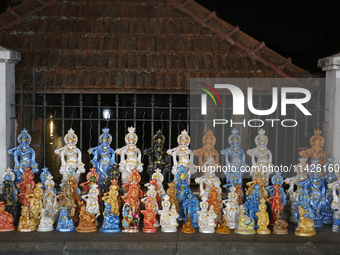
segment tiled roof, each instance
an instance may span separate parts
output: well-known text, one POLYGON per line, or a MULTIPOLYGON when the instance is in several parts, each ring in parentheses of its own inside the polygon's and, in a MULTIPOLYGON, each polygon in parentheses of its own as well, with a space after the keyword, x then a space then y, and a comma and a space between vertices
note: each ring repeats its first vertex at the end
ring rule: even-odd
POLYGON ((287 59, 274 52, 261 43, 216 16, 215 12, 211 12, 192 0, 150 0, 146 1, 136 0, 122 1, 106 0, 57 0, 30 0, 0 15, 0 45, 22 53, 22 61, 16 67, 16 86, 31 81, 33 65, 37 70, 36 79, 43 85, 48 84, 50 92, 81 90, 90 92, 99 88, 103 91, 138 91, 142 92, 161 91, 177 91, 188 92, 190 85, 189 78, 224 77, 292 77, 297 78, 306 77, 306 72, 293 64, 287 59))

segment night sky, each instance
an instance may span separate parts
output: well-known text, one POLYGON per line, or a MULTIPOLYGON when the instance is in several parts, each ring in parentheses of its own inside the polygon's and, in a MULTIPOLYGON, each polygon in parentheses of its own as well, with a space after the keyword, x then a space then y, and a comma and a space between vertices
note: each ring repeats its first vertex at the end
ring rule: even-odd
MULTIPOLYGON (((234 26, 239 26, 242 31, 259 41, 264 41, 268 47, 285 57, 290 57, 293 63, 300 67, 313 73, 322 73, 317 66, 317 60, 340 52, 340 20, 337 7, 334 3, 337 1, 330 0, 318 1, 314 0, 310 1, 304 1, 288 0, 284 1, 272 0, 263 0, 259 1, 249 0, 228 1, 224 0, 197 0, 195 1, 212 11, 216 10, 217 16, 234 26)), ((0 14, 6 10, 6 0, 0 0, 0 14)))

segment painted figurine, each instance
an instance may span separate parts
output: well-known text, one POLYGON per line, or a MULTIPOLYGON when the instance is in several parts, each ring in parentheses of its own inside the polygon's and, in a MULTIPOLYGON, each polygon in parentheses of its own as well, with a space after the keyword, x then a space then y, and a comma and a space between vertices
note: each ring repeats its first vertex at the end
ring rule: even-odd
POLYGON ((65 206, 61 206, 60 209, 60 215, 58 219, 58 223, 56 229, 57 231, 64 232, 71 232, 75 230, 75 226, 73 224, 73 220, 68 218, 68 208, 65 206))
POLYGON ((180 166, 184 166, 188 174, 188 185, 190 184, 191 176, 192 174, 196 173, 196 168, 194 164, 193 163, 193 154, 189 147, 190 142, 190 138, 186 130, 183 130, 179 136, 177 138, 178 146, 175 148, 167 150, 167 153, 172 156, 173 160, 173 164, 172 171, 171 171, 175 178, 174 182, 176 183, 179 180, 175 179, 177 178, 177 173, 180 166), (178 161, 177 159, 178 156, 178 161))
MULTIPOLYGON (((43 191, 45 191, 45 182, 47 181, 47 177, 52 174, 49 172, 47 167, 43 167, 45 168, 42 168, 42 173, 41 171, 40 178, 41 182, 43 191)), ((53 187, 54 188, 54 192, 56 193, 56 189, 53 187)))
POLYGON ((41 211, 41 216, 39 225, 37 231, 40 232, 46 232, 53 231, 53 226, 54 222, 53 218, 54 216, 46 209, 42 208, 41 211))
POLYGON ((3 181, 1 189, 0 200, 1 201, 5 204, 6 208, 5 208, 7 212, 11 214, 15 217, 17 209, 16 207, 17 199, 18 201, 17 195, 17 191, 13 183, 15 176, 10 168, 7 168, 6 171, 3 176, 3 181))
MULTIPOLYGON (((109 192, 109 189, 112 183, 111 180, 116 179, 118 181, 120 176, 120 174, 118 164, 113 164, 108 171, 107 176, 108 176, 103 182, 102 190, 102 194, 109 192)), ((118 184, 118 182, 116 183, 118 184)))
POLYGON ((61 166, 59 171, 62 176, 63 176, 62 181, 62 183, 64 183, 73 175, 75 175, 76 181, 78 183, 79 183, 80 175, 85 172, 84 163, 82 163, 82 154, 80 150, 81 149, 76 148, 76 146, 78 139, 77 135, 75 134, 73 129, 69 129, 67 134, 66 134, 64 138, 65 146, 54 151, 56 154, 60 155, 61 159, 61 166))
POLYGON ((95 215, 88 212, 87 213, 86 207, 83 203, 80 208, 79 221, 78 227, 75 229, 77 232, 86 233, 93 232, 97 231, 96 224, 96 219, 95 215))
MULTIPOLYGON (((183 203, 185 217, 187 220, 187 215, 190 215, 191 223, 191 225, 195 228, 199 228, 198 223, 198 212, 200 209, 199 201, 195 195, 193 195, 191 190, 189 190, 189 193, 188 193, 186 198, 183 203)), ((183 222, 186 223, 186 221, 183 222)))
POLYGON ((248 216, 245 214, 246 210, 245 206, 241 204, 240 209, 240 213, 239 217, 238 224, 235 230, 235 233, 240 234, 248 235, 253 234, 255 234, 254 225, 255 227, 255 222, 253 218, 248 216))
POLYGON ((281 199, 281 202, 284 208, 286 204, 286 194, 282 186, 284 182, 284 180, 280 172, 276 172, 271 178, 271 183, 273 184, 266 187, 266 188, 268 191, 270 197, 273 197, 276 191, 275 187, 278 188, 279 195, 281 199), (278 187, 274 186, 277 185, 278 185, 278 187))
POLYGON ((148 191, 146 192, 145 197, 141 200, 145 205, 146 207, 146 203, 149 203, 149 199, 152 203, 152 208, 155 214, 156 219, 155 224, 155 228, 159 227, 159 222, 157 218, 159 214, 158 209, 159 211, 159 208, 157 198, 157 193, 155 185, 156 185, 156 182, 152 182, 151 184, 151 181, 155 181, 156 180, 151 180, 149 184, 148 182, 149 185, 144 185, 148 187, 148 191))
POLYGON ((36 223, 35 225, 34 219, 30 218, 30 215, 29 210, 27 206, 22 206, 21 211, 21 216, 19 220, 19 224, 17 228, 18 231, 23 232, 31 232, 36 230, 37 228, 36 223))
POLYGON ((63 208, 64 209, 66 208, 68 213, 67 214, 67 218, 69 218, 72 220, 72 224, 73 224, 73 220, 75 216, 77 206, 74 201, 73 193, 73 189, 70 185, 66 185, 63 189, 63 190, 62 194, 58 195, 60 210, 63 208))
POLYGON ((225 172, 224 172, 226 179, 226 183, 228 187, 232 185, 236 186, 238 183, 241 187, 243 183, 242 175, 243 177, 243 172, 239 169, 243 166, 247 166, 246 162, 245 161, 245 153, 241 147, 240 149, 241 142, 241 138, 238 134, 238 131, 235 127, 232 131, 232 134, 228 137, 228 141, 230 145, 230 147, 221 151, 221 154, 224 155, 226 164, 224 165, 229 169, 225 172))
POLYGON ((81 197, 86 203, 86 212, 91 214, 95 216, 96 219, 100 214, 100 212, 98 200, 99 191, 98 190, 98 186, 95 184, 93 184, 90 188, 89 193, 85 195, 81 196, 81 197))
POLYGON ((42 207, 42 198, 43 192, 42 185, 41 183, 37 183, 35 188, 33 194, 28 194, 27 193, 26 198, 30 200, 30 205, 29 209, 30 217, 31 218, 34 220, 36 226, 38 226, 40 222, 40 215, 42 207))
POLYGON ((152 147, 148 149, 144 149, 143 152, 146 155, 148 155, 148 160, 149 164, 147 168, 147 172, 151 179, 153 179, 152 175, 154 174, 156 169, 159 169, 162 174, 169 172, 171 171, 169 155, 165 152, 167 151, 162 147, 164 146, 165 138, 161 130, 158 130, 156 134, 153 137, 153 145, 152 147))
POLYGON ((199 165, 201 168, 204 164, 208 159, 208 158, 212 157, 216 165, 219 165, 219 154, 215 148, 214 150, 214 146, 216 143, 216 138, 211 130, 208 130, 202 139, 203 147, 199 149, 193 151, 193 155, 197 156, 198 157, 199 165))
POLYGON ((17 184, 17 186, 21 192, 21 193, 18 194, 19 198, 19 200, 23 206, 25 206, 29 207, 29 202, 30 202, 26 197, 26 195, 31 194, 33 194, 34 186, 35 188, 34 176, 33 172, 31 172, 29 167, 28 167, 24 169, 26 170, 25 171, 22 176, 23 181, 17 184))
MULTIPOLYGON (((212 157, 209 157, 203 166, 203 175, 200 177, 195 178, 195 182, 199 184, 200 196, 209 196, 210 191, 212 187, 216 188, 220 195, 222 190, 221 190, 220 186, 221 182, 219 178, 215 175, 215 170, 217 169, 217 165, 212 157)), ((220 197, 219 195, 219 199, 221 199, 220 197)))
POLYGON ((273 185, 274 191, 273 196, 267 199, 271 206, 271 209, 272 219, 270 223, 271 226, 274 226, 275 221, 277 220, 276 218, 277 212, 280 216, 282 214, 283 210, 283 205, 281 201, 280 190, 281 185, 275 184, 273 185))
POLYGON ((15 228, 13 224, 14 222, 14 218, 12 214, 6 211, 6 205, 4 202, 0 201, 0 232, 12 231, 16 229, 15 228))
POLYGON ((248 196, 251 195, 253 192, 255 185, 259 185, 260 186, 261 196, 262 198, 267 199, 268 197, 268 192, 265 187, 264 179, 262 178, 254 178, 254 180, 246 183, 246 185, 250 188, 247 188, 245 193, 247 197, 248 196))
POLYGON ((268 228, 269 220, 269 216, 266 210, 267 208, 266 204, 266 200, 263 198, 261 198, 259 208, 260 211, 256 213, 256 215, 258 218, 258 223, 257 223, 259 227, 257 230, 257 234, 270 234, 271 232, 268 228))
POLYGON ((170 197, 168 195, 164 195, 163 197, 162 206, 162 210, 159 210, 160 218, 161 231, 164 232, 177 232, 177 225, 178 227, 177 219, 179 216, 174 205, 171 205, 170 200, 169 202, 170 197))
POLYGON ((171 205, 175 206, 177 213, 179 213, 179 207, 177 199, 177 195, 176 184, 172 182, 170 183, 168 183, 168 188, 166 192, 168 196, 169 194, 169 200, 171 204, 171 205))
POLYGON ((56 220, 58 215, 59 209, 59 204, 57 200, 57 196, 54 190, 55 190, 54 187, 55 186, 52 175, 50 173, 47 177, 47 179, 45 182, 45 190, 43 194, 42 200, 43 208, 46 209, 47 213, 51 215, 54 220, 56 220))
POLYGON ((272 161, 272 154, 267 148, 268 141, 268 137, 265 135, 265 131, 261 128, 258 132, 259 136, 258 134, 255 139, 256 148, 247 150, 247 156, 248 154, 251 158, 252 162, 252 170, 250 173, 254 181, 255 178, 260 178, 264 180, 264 185, 267 186, 269 182, 269 177, 272 172, 269 168, 273 166, 272 161), (253 170, 254 166, 256 170, 253 170))
POLYGON ((183 203, 187 197, 188 194, 192 192, 191 191, 188 185, 188 174, 185 169, 185 167, 181 165, 178 170, 176 177, 178 181, 177 186, 177 192, 176 197, 177 195, 177 200, 179 208, 179 221, 181 221, 185 220, 184 207, 183 203))
POLYGON ((277 211, 276 214, 276 220, 274 224, 273 230, 273 234, 288 234, 288 222, 282 218, 281 214, 277 211))
POLYGON ((227 227, 226 222, 226 220, 224 216, 222 218, 222 223, 216 227, 216 233, 221 234, 230 234, 231 232, 232 231, 228 228, 230 227, 227 227))
POLYGON ((115 152, 110 146, 110 145, 112 141, 112 137, 109 133, 109 128, 106 128, 102 129, 102 133, 99 138, 99 143, 100 143, 97 147, 91 148, 87 151, 94 156, 93 157, 91 161, 91 162, 94 168, 97 169, 97 172, 99 176, 98 181, 100 188, 102 188, 104 180, 108 177, 108 172, 111 166, 116 163, 115 160, 115 152))
MULTIPOLYGON (((295 207, 298 208, 301 206, 304 210, 304 216, 311 219, 315 218, 315 216, 312 209, 310 205, 310 197, 308 193, 308 190, 306 186, 304 186, 301 196, 299 201, 295 202, 295 207)), ((298 227, 299 215, 299 211, 297 210, 298 211, 294 211, 295 215, 295 223, 294 230, 298 227)))
POLYGON ((123 229, 122 232, 131 233, 135 233, 139 232, 139 221, 140 223, 139 213, 135 204, 131 206, 127 203, 125 203, 122 210, 122 217, 123 215, 122 225, 123 229))
POLYGON ((110 187, 110 191, 104 194, 102 200, 107 203, 110 204, 111 212, 112 213, 115 215, 119 216, 120 214, 121 204, 121 200, 119 194, 119 187, 117 183, 119 181, 116 179, 112 179, 112 184, 110 187))
POLYGON ((159 197, 161 197, 165 195, 166 194, 164 189, 163 184, 164 177, 160 169, 156 169, 154 173, 152 174, 151 178, 152 180, 156 180, 157 182, 157 192, 159 197))
POLYGON ((207 201, 209 205, 209 209, 210 211, 210 207, 214 207, 215 213, 218 216, 215 219, 216 227, 220 222, 220 210, 221 212, 220 203, 220 195, 217 191, 217 189, 216 187, 212 187, 210 193, 209 192, 209 197, 207 201))
POLYGON ((138 195, 138 188, 136 184, 132 184, 129 189, 128 193, 122 196, 122 200, 123 199, 125 203, 128 203, 130 207, 135 207, 136 210, 139 211, 140 201, 138 195))
POLYGON ((216 221, 217 216, 214 210, 214 206, 210 206, 210 209, 208 210, 204 207, 203 207, 204 209, 198 212, 199 216, 199 220, 198 222, 199 228, 199 232, 204 233, 215 233, 216 221))
POLYGON ((122 187, 127 191, 125 192, 129 192, 130 187, 133 186, 136 188, 137 188, 138 194, 138 198, 141 199, 142 199, 143 195, 143 193, 140 185, 141 177, 137 170, 138 169, 133 169, 131 174, 129 176, 129 182, 122 185, 122 187))
POLYGON ((338 180, 332 183, 328 184, 328 188, 332 190, 332 194, 333 200, 331 206, 331 207, 333 210, 333 220, 332 231, 335 232, 339 232, 340 228, 340 210, 339 195, 340 185, 340 181, 338 178, 338 180))
POLYGON ((311 147, 310 149, 300 151, 299 154, 302 157, 304 157, 308 160, 306 161, 312 163, 311 160, 316 158, 316 159, 320 160, 317 162, 322 166, 326 163, 327 159, 327 155, 323 150, 322 148, 324 144, 324 139, 321 135, 322 131, 318 129, 314 131, 315 136, 314 134, 310 139, 310 143, 311 147))
POLYGON ((116 154, 120 154, 120 158, 119 169, 122 174, 122 183, 124 184, 129 182, 129 176, 132 172, 133 169, 137 169, 137 170, 140 174, 143 170, 143 163, 141 163, 141 152, 136 146, 138 140, 138 136, 135 133, 135 128, 133 127, 129 127, 128 130, 129 133, 125 136, 125 141, 126 145, 122 148, 116 149, 116 154), (126 155, 126 160, 125 158, 126 155))
POLYGON ((309 167, 307 163, 307 159, 303 157, 299 159, 299 164, 297 164, 294 168, 294 172, 298 173, 297 174, 296 176, 288 178, 285 179, 285 183, 290 185, 289 189, 287 191, 288 196, 289 194, 289 199, 291 207, 291 216, 289 217, 289 221, 291 222, 295 222, 295 215, 298 211, 298 208, 295 206, 297 201, 299 201, 302 194, 303 189, 303 185, 300 183, 308 178, 308 175, 307 175, 309 167), (295 192, 294 190, 295 186, 297 187, 295 192))
POLYGON ((294 234, 298 236, 304 236, 308 237, 316 235, 316 233, 314 229, 314 223, 312 219, 308 217, 306 217, 305 210, 302 206, 299 206, 298 210, 299 212, 299 217, 298 226, 295 231, 294 234))
POLYGON ((72 189, 72 194, 75 207, 74 215, 73 220, 74 222, 78 222, 79 221, 79 217, 78 217, 80 210, 80 195, 81 193, 75 178, 74 176, 71 176, 67 182, 66 181, 66 186, 71 187, 72 189))
POLYGON ((100 203, 101 199, 101 191, 98 184, 98 180, 99 176, 95 168, 91 168, 89 172, 88 172, 86 176, 87 180, 87 181, 80 184, 79 186, 83 187, 85 194, 87 194, 92 186, 95 185, 96 185, 98 192, 98 203, 100 203))
POLYGON ((23 180, 22 176, 25 172, 25 168, 29 167, 31 170, 33 174, 39 173, 38 165, 35 160, 35 151, 30 146, 31 141, 31 137, 27 130, 23 129, 19 135, 17 139, 19 145, 16 147, 8 150, 7 153, 13 156, 14 156, 14 160, 15 164, 13 171, 16 177, 15 180, 15 184, 17 184, 23 182, 23 180))
POLYGON ((225 206, 225 208, 223 210, 223 218, 224 218, 226 222, 226 226, 230 229, 235 229, 237 224, 237 216, 239 212, 239 207, 240 207, 237 200, 238 197, 235 191, 236 191, 236 189, 233 185, 230 189, 230 193, 228 195, 228 199, 222 201, 222 202, 225 206))
POLYGON ((153 209, 154 205, 153 199, 150 197, 147 198, 147 202, 145 205, 145 210, 142 210, 141 212, 144 216, 143 224, 144 222, 143 232, 150 233, 154 233, 158 230, 157 229, 154 225, 156 221, 156 217, 155 213, 153 209))
POLYGON ((257 229, 258 227, 257 223, 256 225, 258 219, 256 213, 259 212, 259 207, 260 203, 261 195, 260 185, 256 184, 254 187, 253 193, 247 197, 247 201, 244 204, 246 208, 247 212, 247 216, 248 215, 254 219, 255 223, 255 224, 254 228, 257 229))
POLYGON ((104 201, 105 207, 103 214, 103 218, 104 217, 102 226, 99 230, 100 232, 107 233, 116 233, 121 231, 121 229, 119 226, 120 221, 119 216, 113 213, 112 212, 111 206, 110 203, 104 201))
POLYGON ((333 200, 332 191, 333 190, 328 187, 328 184, 330 184, 334 182, 338 179, 336 176, 334 166, 336 165, 332 162, 334 161, 334 157, 327 157, 327 162, 323 167, 324 172, 324 176, 321 177, 321 179, 325 184, 325 194, 326 198, 325 203, 326 201, 325 206, 322 207, 321 210, 322 219, 324 224, 332 224, 333 222, 333 216, 332 218, 333 212, 331 205, 333 200))
POLYGON ((196 232, 195 228, 193 228, 195 227, 191 225, 191 221, 190 214, 188 214, 185 222, 182 227, 181 232, 188 234, 192 234, 196 232))

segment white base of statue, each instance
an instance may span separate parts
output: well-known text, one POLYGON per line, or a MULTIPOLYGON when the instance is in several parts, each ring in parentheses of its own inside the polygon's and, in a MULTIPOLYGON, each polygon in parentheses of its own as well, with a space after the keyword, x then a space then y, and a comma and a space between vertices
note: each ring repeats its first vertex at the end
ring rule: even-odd
POLYGON ((200 227, 199 230, 200 233, 215 233, 215 228, 211 227, 200 227))
POLYGON ((161 228, 161 232, 170 233, 177 232, 177 227, 169 226, 165 227, 163 227, 161 228))

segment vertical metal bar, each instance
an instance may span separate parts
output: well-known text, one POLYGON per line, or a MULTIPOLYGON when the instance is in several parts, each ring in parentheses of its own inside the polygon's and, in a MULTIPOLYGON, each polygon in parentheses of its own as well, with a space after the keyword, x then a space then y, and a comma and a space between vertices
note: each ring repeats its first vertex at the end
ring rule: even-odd
MULTIPOLYGON (((225 137, 225 130, 222 126, 222 151, 225 147, 224 148, 225 137)), ((225 112, 225 107, 223 107, 222 110, 222 118, 225 119, 226 119, 225 113, 226 111, 225 112)), ((222 99, 223 101, 223 105, 226 106, 226 95, 223 95, 222 99)), ((223 163, 223 160, 222 161, 223 163)))
POLYGON ((151 99, 151 144, 153 144, 154 128, 154 108, 155 104, 154 99, 154 94, 152 94, 151 99))
POLYGON ((47 141, 46 136, 46 108, 47 104, 46 99, 46 90, 47 86, 45 86, 44 91, 43 105, 44 119, 44 132, 43 136, 44 142, 44 167, 46 167, 46 156, 47 144, 46 139, 47 141))
POLYGON ((317 129, 319 129, 320 121, 320 98, 321 90, 319 90, 318 94, 317 109, 317 129))
POLYGON ((65 130, 64 131, 65 125, 65 96, 63 91, 61 100, 62 108, 62 140, 61 138, 62 142, 62 146, 64 146, 64 142, 65 130))
MULTIPOLYGON (((170 94, 169 97, 169 149, 171 149, 172 131, 172 94, 170 94)), ((171 180, 171 171, 169 171, 168 176, 169 183, 171 180)))
POLYGON ((83 97, 81 92, 79 97, 80 113, 80 135, 79 133, 80 139, 80 147, 81 151, 83 149, 82 145, 83 139, 82 140, 83 136, 82 134, 83 132, 83 97))
POLYGON ((188 94, 187 97, 187 129, 189 133, 190 119, 190 94, 188 94))
MULTIPOLYGON (((296 139, 297 141, 297 133, 298 125, 297 127, 293 129, 293 163, 294 165, 297 161, 296 160, 296 153, 297 147, 296 149, 297 144, 296 139)), ((297 117, 297 107, 294 107, 294 118, 296 121, 297 117)), ((297 98, 297 94, 295 94, 295 99, 297 98)))
POLYGON ((35 128, 35 110, 36 112, 35 105, 36 93, 35 89, 36 85, 35 80, 35 67, 33 67, 33 73, 32 90, 32 122, 31 131, 34 133, 36 131, 35 128))
POLYGON ((21 86, 21 96, 20 107, 21 117, 20 121, 21 125, 21 130, 23 130, 23 108, 24 104, 23 99, 24 97, 23 92, 23 88, 21 84, 20 88, 21 86))
POLYGON ((97 98, 98 110, 98 130, 97 135, 98 143, 99 145, 99 140, 101 129, 100 131, 101 125, 101 94, 99 93, 97 98))
POLYGON ((118 130, 119 118, 119 95, 120 94, 116 93, 116 103, 115 101, 116 107, 116 148, 118 148, 118 134, 119 128, 118 130))
POLYGON ((134 112, 134 126, 136 129, 136 110, 137 100, 137 96, 135 93, 133 98, 134 112))
MULTIPOLYGON (((279 125, 276 125, 275 128, 275 165, 279 164, 278 163, 278 141, 279 131, 278 129, 279 125)), ((279 111, 276 111, 276 119, 280 119, 279 116, 279 111)))

